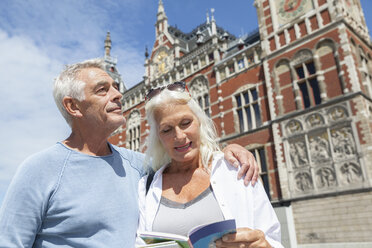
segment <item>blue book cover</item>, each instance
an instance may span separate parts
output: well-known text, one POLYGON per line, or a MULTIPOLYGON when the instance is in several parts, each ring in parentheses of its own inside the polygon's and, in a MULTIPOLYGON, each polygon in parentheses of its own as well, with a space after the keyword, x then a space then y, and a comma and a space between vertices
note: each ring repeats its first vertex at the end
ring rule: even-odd
POLYGON ((188 233, 188 237, 183 236, 174 234, 157 232, 140 232, 139 235, 148 245, 139 246, 142 248, 147 247, 175 247, 173 246, 164 246, 162 245, 169 245, 162 242, 173 241, 176 243, 168 243, 171 245, 177 244, 183 248, 187 248, 191 247, 190 244, 194 248, 210 248, 215 247, 214 242, 220 238, 224 235, 228 233, 236 233, 236 223, 234 219, 211 223, 195 227, 188 233))
POLYGON ((189 238, 190 242, 194 248, 198 248, 215 247, 214 242, 218 239, 222 237, 224 235, 228 233, 235 233, 236 231, 236 224, 235 220, 231 219, 233 220, 227 220, 206 225, 193 229, 191 233, 189 233, 189 238))

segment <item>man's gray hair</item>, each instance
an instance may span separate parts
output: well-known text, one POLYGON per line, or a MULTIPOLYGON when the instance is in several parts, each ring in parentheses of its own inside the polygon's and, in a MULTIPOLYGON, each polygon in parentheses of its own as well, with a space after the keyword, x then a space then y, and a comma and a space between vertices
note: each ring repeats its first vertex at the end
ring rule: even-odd
POLYGON ((105 70, 104 63, 102 59, 94 59, 86 60, 82 62, 69 65, 66 65, 64 69, 55 80, 54 85, 53 93, 54 99, 59 110, 71 128, 72 122, 72 118, 63 105, 63 98, 67 96, 71 97, 80 101, 85 99, 84 89, 86 83, 82 81, 77 79, 78 76, 81 70, 87 68, 97 68, 105 70))
POLYGON ((214 153, 220 151, 219 145, 217 141, 217 136, 214 124, 211 118, 204 112, 196 101, 192 99, 188 92, 170 91, 167 89, 164 90, 147 102, 145 108, 147 120, 150 127, 150 131, 145 143, 146 153, 145 151, 147 166, 151 163, 152 169, 155 171, 159 169, 163 165, 168 164, 171 160, 161 142, 158 135, 158 126, 155 117, 156 110, 162 108, 166 105, 183 104, 188 105, 190 109, 196 116, 200 124, 200 154, 203 166, 208 170, 208 166, 212 158, 214 153))

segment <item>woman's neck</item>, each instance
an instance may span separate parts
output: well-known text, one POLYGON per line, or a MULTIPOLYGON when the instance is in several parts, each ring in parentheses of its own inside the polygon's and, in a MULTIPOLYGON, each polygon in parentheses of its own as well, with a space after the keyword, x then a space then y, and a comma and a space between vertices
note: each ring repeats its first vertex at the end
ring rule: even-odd
POLYGON ((166 173, 183 173, 192 172, 199 168, 203 168, 203 165, 200 157, 198 156, 193 159, 188 161, 181 161, 183 162, 177 161, 172 159, 167 169, 166 173))

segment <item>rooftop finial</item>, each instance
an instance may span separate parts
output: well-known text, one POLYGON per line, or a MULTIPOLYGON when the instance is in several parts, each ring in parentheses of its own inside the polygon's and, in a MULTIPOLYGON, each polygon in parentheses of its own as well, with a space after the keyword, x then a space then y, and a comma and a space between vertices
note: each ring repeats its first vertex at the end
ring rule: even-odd
POLYGON ((215 9, 213 8, 211 8, 211 20, 214 21, 215 21, 214 16, 215 9))
POLYGON ((148 48, 146 44, 145 51, 145 57, 147 60, 149 56, 148 49, 148 48))
POLYGON ((209 13, 207 9, 206 14, 206 21, 207 19, 206 23, 209 24, 210 22, 209 13))
POLYGON ((158 21, 163 19, 166 18, 167 18, 165 13, 164 6, 162 0, 159 0, 158 11, 157 16, 158 16, 157 20, 158 18, 158 21))
POLYGON ((108 30, 104 44, 105 52, 106 57, 107 56, 110 56, 111 44, 112 44, 111 41, 110 33, 108 30))
POLYGON ((158 8, 158 12, 164 12, 164 8, 162 0, 159 0, 158 8))

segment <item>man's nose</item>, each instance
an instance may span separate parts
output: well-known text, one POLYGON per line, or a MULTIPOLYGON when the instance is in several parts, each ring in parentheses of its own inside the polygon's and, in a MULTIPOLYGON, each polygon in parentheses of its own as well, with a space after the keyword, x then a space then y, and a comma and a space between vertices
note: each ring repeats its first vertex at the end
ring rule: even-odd
POLYGON ((118 89, 112 86, 111 89, 113 95, 112 98, 115 102, 115 100, 120 100, 122 97, 122 95, 118 89))

